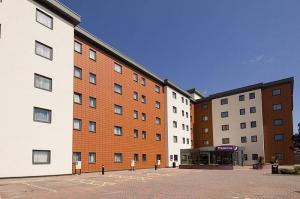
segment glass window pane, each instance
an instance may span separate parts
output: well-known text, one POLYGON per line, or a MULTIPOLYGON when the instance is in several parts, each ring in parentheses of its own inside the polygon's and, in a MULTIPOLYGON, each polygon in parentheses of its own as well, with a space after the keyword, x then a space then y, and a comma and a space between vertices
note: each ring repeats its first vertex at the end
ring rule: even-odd
POLYGON ((50 151, 37 150, 33 150, 33 164, 50 164, 50 151))
POLYGON ((49 123, 51 123, 51 110, 44 109, 40 108, 36 108, 35 106, 34 111, 34 121, 49 123))
POLYGON ((52 50, 53 52, 52 48, 41 43, 36 41, 35 50, 36 54, 46 58, 52 60, 52 50))
POLYGON ((51 29, 53 28, 53 18, 43 12, 39 10, 37 10, 36 17, 37 22, 38 22, 51 29))
POLYGON ((36 74, 34 76, 34 84, 36 88, 38 88, 43 89, 48 91, 52 91, 52 79, 36 74))

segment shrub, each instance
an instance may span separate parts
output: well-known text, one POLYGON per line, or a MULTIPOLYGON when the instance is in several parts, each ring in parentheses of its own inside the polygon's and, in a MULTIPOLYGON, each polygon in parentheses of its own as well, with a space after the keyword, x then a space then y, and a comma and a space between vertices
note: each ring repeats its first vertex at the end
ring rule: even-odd
POLYGON ((295 173, 300 174, 300 166, 295 166, 294 169, 295 173))
POLYGON ((279 169, 279 174, 296 174, 295 170, 293 169, 287 169, 281 168, 283 169, 279 169))

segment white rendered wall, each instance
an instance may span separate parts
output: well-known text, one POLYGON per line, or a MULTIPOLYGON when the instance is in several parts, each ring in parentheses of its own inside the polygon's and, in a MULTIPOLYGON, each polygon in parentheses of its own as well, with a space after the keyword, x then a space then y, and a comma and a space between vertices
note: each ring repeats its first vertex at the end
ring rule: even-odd
POLYGON ((262 106, 262 102, 261 89, 252 91, 233 95, 221 98, 213 99, 212 102, 213 130, 213 134, 214 146, 218 146, 222 145, 222 138, 230 138, 230 142, 229 145, 241 146, 245 147, 244 154, 248 154, 248 160, 243 163, 246 165, 250 165, 258 161, 252 161, 252 154, 258 154, 258 156, 264 156, 264 146, 263 127, 262 106), (221 113, 226 111, 230 112, 229 113, 229 117, 225 118, 221 118, 221 113), (222 131, 222 125, 227 125, 225 124, 229 124, 230 131, 222 131), (222 106, 220 102, 224 98, 228 98, 228 104, 222 106), (250 114, 250 107, 256 106, 256 113, 250 114), (247 143, 241 143, 241 139, 242 135, 247 137, 247 143), (256 121, 257 127, 255 128, 251 128, 250 123, 252 121, 256 121), (255 92, 255 99, 249 99, 249 93, 255 92), (246 123, 246 129, 240 129, 240 123, 244 122, 246 123), (257 142, 251 142, 251 136, 255 135, 257 136, 257 142), (239 101, 239 95, 245 95, 245 101, 239 101), (244 115, 240 115, 240 109, 245 108, 246 114, 244 115))
POLYGON ((166 86, 166 91, 167 113, 167 117, 166 121, 167 121, 168 144, 168 162, 167 166, 172 166, 174 159, 174 155, 178 155, 178 160, 176 163, 177 167, 180 163, 180 149, 190 149, 191 147, 191 132, 190 127, 191 129, 190 114, 190 100, 186 97, 173 89, 170 87, 166 86), (182 130, 182 124, 187 125, 189 126, 188 132, 187 130, 182 130), (177 144, 173 142, 173 136, 177 136, 178 140, 177 144), (188 112, 188 119, 186 116, 182 117, 182 111, 183 109, 185 113, 188 112), (177 121, 177 128, 173 128, 173 121, 177 121), (172 92, 176 93, 177 98, 175 100, 172 96, 172 92), (173 106, 177 107, 177 113, 173 113, 173 106), (184 97, 184 102, 183 104, 180 97, 184 97), (170 155, 173 155, 173 161, 170 160, 170 155), (186 140, 185 144, 183 144, 183 138, 185 138, 186 140), (185 100, 188 99, 188 104, 187 106, 185 100), (187 144, 187 139, 190 139, 189 140, 189 144, 187 144))
POLYGON ((0 88, 1 92, 0 105, 0 119, 1 123, 0 142, 0 178, 5 177, 35 176, 44 175, 70 174, 72 171, 72 129, 73 107, 73 53, 74 27, 69 23, 30 0, 4 0, 0 5, 0 22, 2 25, 2 29, 0 41, 0 88), (33 108, 35 106, 52 110, 52 124, 33 122, 33 108), (32 149, 43 150, 51 150, 51 163, 44 165, 32 165, 32 149), (49 77, 53 79, 52 92, 45 91, 40 89, 34 88, 34 72, 49 77), (52 47, 54 51, 52 61, 39 56, 35 55, 35 39, 52 47), (53 30, 49 29, 41 24, 36 22, 36 7, 52 16, 54 20, 53 30))

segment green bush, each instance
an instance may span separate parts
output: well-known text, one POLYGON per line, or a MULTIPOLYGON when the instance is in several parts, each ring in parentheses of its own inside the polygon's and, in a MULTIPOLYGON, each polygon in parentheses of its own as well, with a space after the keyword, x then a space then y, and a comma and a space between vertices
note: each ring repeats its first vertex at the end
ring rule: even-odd
POLYGON ((295 166, 294 169, 297 174, 300 174, 300 166, 295 166))
POLYGON ((283 169, 279 169, 279 173, 282 174, 296 174, 295 170, 293 169, 285 169, 281 168, 283 169))

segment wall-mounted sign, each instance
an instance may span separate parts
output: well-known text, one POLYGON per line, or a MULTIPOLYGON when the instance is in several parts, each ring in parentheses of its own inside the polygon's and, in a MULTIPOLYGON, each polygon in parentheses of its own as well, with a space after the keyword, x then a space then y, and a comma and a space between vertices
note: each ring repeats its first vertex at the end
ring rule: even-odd
POLYGON ((238 147, 233 145, 223 145, 222 146, 218 146, 214 149, 217 151, 224 152, 233 152, 238 150, 238 147))

